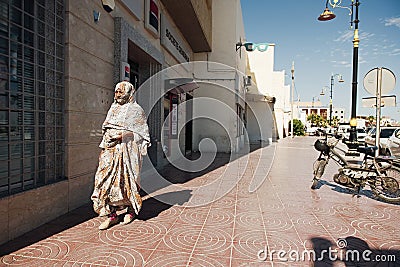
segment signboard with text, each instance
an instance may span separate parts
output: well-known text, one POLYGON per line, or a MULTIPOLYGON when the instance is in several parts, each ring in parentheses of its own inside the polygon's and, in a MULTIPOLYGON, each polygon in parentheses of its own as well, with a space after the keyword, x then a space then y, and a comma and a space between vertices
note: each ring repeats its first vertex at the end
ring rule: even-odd
POLYGON ((190 50, 176 28, 173 27, 172 23, 170 23, 168 19, 164 14, 161 17, 161 34, 160 32, 161 44, 181 63, 185 63, 190 61, 190 50))

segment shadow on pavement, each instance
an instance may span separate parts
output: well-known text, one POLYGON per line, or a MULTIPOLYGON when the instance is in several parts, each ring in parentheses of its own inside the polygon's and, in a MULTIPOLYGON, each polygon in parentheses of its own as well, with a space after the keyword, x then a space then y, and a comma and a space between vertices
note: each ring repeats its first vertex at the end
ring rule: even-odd
POLYGON ((318 267, 336 266, 335 262, 343 262, 346 267, 354 267, 358 266, 367 267, 393 267, 400 266, 400 250, 390 249, 376 249, 370 248, 368 244, 363 240, 357 237, 349 236, 349 237, 338 239, 336 244, 334 244, 330 241, 324 238, 319 237, 313 238, 311 240, 315 254, 314 262, 313 266, 318 267))
POLYGON ((187 202, 191 198, 192 194, 191 195, 192 190, 184 190, 175 192, 170 192, 163 194, 157 195, 157 199, 152 197, 147 199, 143 201, 143 205, 138 217, 139 220, 143 220, 145 221, 158 216, 162 212, 166 210, 175 205, 182 205, 187 202))
POLYGON ((337 192, 340 193, 350 195, 353 197, 359 197, 364 196, 379 202, 395 205, 400 205, 400 203, 396 203, 386 202, 376 197, 374 193, 371 190, 367 189, 361 189, 358 195, 356 189, 348 188, 323 180, 319 180, 318 184, 315 190, 319 189, 323 186, 325 185, 331 187, 332 190, 337 192))
MULTIPOLYGON (((35 243, 87 221, 98 216, 93 210, 91 201, 82 206, 47 223, 23 235, 0 246, 0 257, 6 255, 35 243)), ((154 192, 168 185, 166 184, 158 184, 150 188, 152 190, 141 190, 140 195, 144 197, 142 209, 139 214, 138 219, 143 221, 156 217, 162 212, 170 208, 174 205, 181 205, 190 200, 192 194, 192 190, 183 190, 175 192, 170 192, 152 196, 146 199, 146 195, 154 192)), ((179 169, 170 164, 167 165, 157 172, 170 184, 181 184, 201 176, 224 165, 229 163, 232 159, 231 154, 225 153, 217 153, 212 163, 206 168, 198 172, 187 172, 179 169)), ((201 156, 199 153, 194 153, 187 158, 190 160, 194 160, 201 156)), ((250 149, 253 152, 262 147, 259 145, 252 145, 250 149)))
MULTIPOLYGON (((47 223, 23 235, 0 246, 0 257, 6 255, 35 243, 75 226, 98 216, 93 210, 91 201, 82 206, 47 223)), ((142 209, 139 214, 138 220, 148 220, 158 216, 161 212, 166 210, 175 205, 182 205, 190 199, 192 195, 192 190, 181 190, 183 191, 171 192, 157 195, 153 197, 145 198, 142 209)), ((213 162, 206 168, 198 172, 186 172, 178 169, 171 164, 165 165, 159 172, 162 177, 170 183, 175 184, 180 184, 199 177, 228 163, 231 159, 230 154, 226 153, 217 153, 213 162)), ((141 195, 145 196, 165 186, 160 184, 159 187, 153 188, 151 192, 141 190, 141 195)), ((197 152, 188 157, 193 161, 200 156, 197 152)), ((252 152, 262 147, 257 145, 250 148, 252 152)))
POLYGON ((0 246, 0 257, 11 253, 25 247, 33 244, 70 228, 77 225, 89 220, 97 216, 92 207, 92 203, 87 203, 89 204, 84 205, 45 224, 23 235, 0 246))

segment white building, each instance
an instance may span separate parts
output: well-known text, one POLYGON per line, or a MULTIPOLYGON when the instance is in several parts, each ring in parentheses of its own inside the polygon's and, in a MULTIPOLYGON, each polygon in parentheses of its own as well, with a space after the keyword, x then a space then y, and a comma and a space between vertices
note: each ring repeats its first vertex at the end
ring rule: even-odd
POLYGON ((244 146, 244 132, 245 91, 244 82, 246 62, 246 54, 235 50, 235 44, 245 37, 240 0, 219 0, 217 1, 212 1, 212 43, 211 52, 194 54, 196 62, 194 70, 194 79, 199 87, 193 94, 195 102, 193 104, 193 117, 196 118, 193 122, 193 146, 194 150, 225 152, 237 152, 244 146))
MULTIPOLYGON (((322 105, 321 101, 317 100, 319 101, 309 102, 296 102, 295 105, 297 112, 298 113, 294 112, 294 117, 300 119, 305 125, 307 122, 307 116, 311 114, 316 114, 322 116, 324 119, 329 120, 330 116, 330 111, 329 106, 322 105), (304 115, 301 118, 301 114, 306 114, 304 115)), ((337 107, 333 107, 332 110, 332 118, 333 120, 336 116, 338 120, 338 123, 343 123, 347 122, 346 117, 345 108, 337 107)))
POLYGON ((339 123, 344 123, 348 121, 346 118, 346 112, 345 108, 335 107, 333 107, 332 110, 332 117, 337 117, 339 121, 339 123))
POLYGON ((251 52, 248 52, 249 63, 251 72, 253 72, 257 85, 259 94, 269 97, 274 97, 276 101, 274 105, 275 129, 277 132, 278 138, 284 138, 288 133, 288 126, 290 119, 290 114, 289 112, 291 107, 290 98, 290 86, 285 84, 285 71, 274 71, 274 54, 275 44, 269 44, 268 48, 264 51, 255 50, 251 52))

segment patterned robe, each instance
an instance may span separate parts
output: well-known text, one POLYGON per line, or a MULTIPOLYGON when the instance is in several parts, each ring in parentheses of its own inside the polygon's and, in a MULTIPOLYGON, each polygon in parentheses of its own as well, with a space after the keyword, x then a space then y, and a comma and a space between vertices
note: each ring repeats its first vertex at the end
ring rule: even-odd
POLYGON ((101 217, 109 214, 116 210, 131 206, 137 215, 142 207, 142 201, 139 194, 140 182, 140 173, 142 162, 142 156, 147 154, 147 148, 150 143, 148 128, 144 111, 137 103, 131 100, 131 101, 122 105, 115 102, 112 105, 103 124, 103 138, 100 146, 102 150, 99 157, 99 165, 95 177, 94 191, 91 197, 94 209, 101 217), (122 133, 124 134, 122 140, 115 139, 115 136, 122 133))

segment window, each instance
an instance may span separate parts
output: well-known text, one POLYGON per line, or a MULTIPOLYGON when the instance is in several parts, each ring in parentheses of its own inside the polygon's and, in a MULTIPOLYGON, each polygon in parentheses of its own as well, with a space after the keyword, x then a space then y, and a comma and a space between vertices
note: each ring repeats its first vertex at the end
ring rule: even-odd
POLYGON ((64 40, 64 0, 14 0, 12 1, 0 1, 0 197, 10 195, 64 179, 64 40))
POLYGON ((388 128, 386 129, 381 129, 380 133, 380 137, 383 138, 388 138, 392 135, 395 130, 395 128, 388 128))

